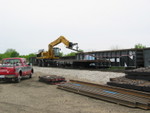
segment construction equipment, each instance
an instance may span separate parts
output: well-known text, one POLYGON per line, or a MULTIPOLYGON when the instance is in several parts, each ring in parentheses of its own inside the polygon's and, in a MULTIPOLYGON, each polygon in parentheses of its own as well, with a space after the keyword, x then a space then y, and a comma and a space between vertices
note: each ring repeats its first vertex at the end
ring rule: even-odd
POLYGON ((39 49, 39 53, 38 53, 36 58, 37 60, 38 66, 44 66, 42 67, 50 65, 53 66, 57 66, 57 62, 55 60, 59 59, 60 52, 60 48, 56 47, 55 48, 53 47, 61 43, 63 43, 66 47, 66 48, 76 51, 78 51, 78 43, 73 43, 67 40, 64 36, 60 36, 59 38, 52 42, 48 45, 48 51, 40 50, 39 49), (75 46, 76 46, 76 49, 72 48, 75 46))

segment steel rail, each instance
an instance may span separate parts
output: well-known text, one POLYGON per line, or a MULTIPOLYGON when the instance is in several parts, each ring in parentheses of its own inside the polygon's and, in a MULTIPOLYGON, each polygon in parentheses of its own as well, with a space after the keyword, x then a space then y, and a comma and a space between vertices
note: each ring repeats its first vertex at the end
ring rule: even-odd
POLYGON ((69 91, 80 94, 92 97, 111 102, 123 105, 132 107, 136 107, 144 109, 150 109, 150 96, 149 98, 147 93, 146 96, 142 96, 142 93, 144 94, 146 93, 141 92, 137 95, 136 94, 133 90, 133 94, 131 90, 130 89, 129 93, 125 93, 127 92, 126 90, 122 91, 122 88, 120 89, 115 87, 114 86, 112 90, 111 87, 106 88, 108 87, 104 85, 102 85, 96 84, 84 82, 80 81, 70 80, 70 82, 63 84, 58 85, 58 87, 56 88, 62 89, 68 91, 69 91), (114 89, 116 88, 116 90, 114 89))
POLYGON ((102 88, 113 91, 121 93, 128 94, 136 96, 143 97, 150 99, 150 93, 146 92, 139 91, 135 90, 129 89, 119 87, 104 85, 92 83, 81 81, 73 80, 69 80, 71 81, 69 82, 82 84, 95 87, 102 88))

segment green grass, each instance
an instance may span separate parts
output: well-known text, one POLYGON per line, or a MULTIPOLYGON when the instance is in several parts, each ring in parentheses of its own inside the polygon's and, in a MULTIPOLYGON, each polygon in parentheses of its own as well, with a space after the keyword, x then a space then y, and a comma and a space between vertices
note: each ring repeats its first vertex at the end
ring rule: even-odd
POLYGON ((125 69, 125 67, 111 67, 105 70, 109 71, 124 71, 125 69))

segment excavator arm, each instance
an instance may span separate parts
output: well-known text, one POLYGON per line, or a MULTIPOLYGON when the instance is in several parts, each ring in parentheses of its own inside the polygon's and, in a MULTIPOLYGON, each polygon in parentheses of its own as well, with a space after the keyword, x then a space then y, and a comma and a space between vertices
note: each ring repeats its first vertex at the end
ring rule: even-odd
POLYGON ((59 44, 60 43, 64 43, 62 44, 66 45, 67 48, 72 49, 73 49, 73 46, 76 45, 77 45, 77 43, 73 43, 68 41, 64 36, 60 36, 59 38, 49 44, 49 49, 50 49, 59 44))
POLYGON ((63 43, 66 47, 67 48, 71 49, 76 51, 78 48, 77 49, 73 49, 73 46, 76 45, 77 45, 77 43, 73 43, 68 41, 64 36, 60 36, 59 38, 52 42, 48 45, 48 54, 49 58, 54 58, 55 57, 54 54, 53 47, 61 43, 63 43))

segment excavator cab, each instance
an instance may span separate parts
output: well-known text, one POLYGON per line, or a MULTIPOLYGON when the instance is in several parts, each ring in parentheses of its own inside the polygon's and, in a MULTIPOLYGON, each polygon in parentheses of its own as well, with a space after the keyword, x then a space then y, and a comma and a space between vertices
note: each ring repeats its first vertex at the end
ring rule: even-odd
POLYGON ((56 47, 54 49, 53 47, 53 52, 55 57, 59 57, 60 55, 60 48, 56 47))

